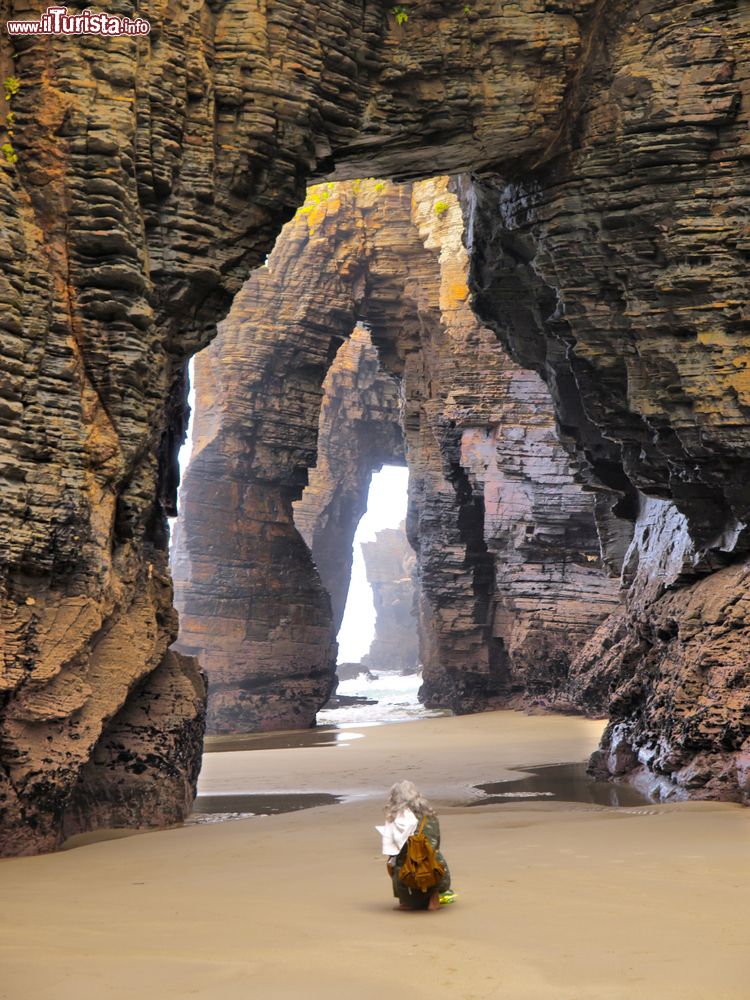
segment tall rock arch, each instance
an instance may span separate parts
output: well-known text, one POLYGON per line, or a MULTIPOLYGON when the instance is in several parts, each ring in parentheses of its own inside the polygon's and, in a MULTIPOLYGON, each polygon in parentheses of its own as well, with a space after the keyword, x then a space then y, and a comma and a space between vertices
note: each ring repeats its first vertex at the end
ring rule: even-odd
POLYGON ((524 700, 568 704, 567 683, 574 654, 618 603, 616 582, 602 572, 593 496, 580 490, 570 457, 556 437, 552 401, 542 380, 513 363, 491 332, 480 325, 470 308, 463 217, 458 199, 445 179, 400 185, 372 179, 314 187, 296 218, 285 227, 265 267, 251 275, 212 346, 196 362, 198 410, 194 450, 182 493, 184 520, 175 559, 182 624, 180 648, 199 657, 210 677, 209 726, 223 732, 310 724, 329 692, 335 663, 333 641, 343 611, 354 530, 364 508, 365 489, 376 460, 394 449, 395 392, 371 367, 377 356, 363 354, 364 333, 337 347, 355 320, 368 324, 384 365, 399 379, 406 460, 410 470, 409 535, 417 556, 420 653, 426 702, 463 712, 524 700), (342 462, 337 448, 350 458, 331 482, 331 460, 342 462), (379 454, 372 424, 379 424, 388 444, 379 454), (321 576, 298 536, 299 525, 306 534, 321 576), (334 599, 333 615, 327 609, 320 576, 334 599), (334 501, 335 522, 325 506, 334 501), (309 469, 312 483, 302 495, 309 469))
MULTIPOLYGON (((743 601, 748 486, 746 373, 748 74, 748 24, 745 4, 731 0, 562 0, 558 3, 414 0, 402 26, 379 0, 306 0, 293 4, 170 0, 146 5, 153 32, 143 39, 0 37, 0 67, 21 82, 13 101, 13 156, 0 159, 2 523, 0 527, 2 669, 0 803, 4 852, 44 850, 59 843, 74 790, 110 726, 152 688, 162 667, 174 678, 174 737, 201 725, 195 666, 165 659, 176 629, 166 557, 166 516, 174 511, 177 448, 185 427, 185 361, 208 342, 251 268, 261 265, 282 225, 302 202, 308 177, 415 176, 472 170, 482 177, 465 190, 478 309, 524 364, 545 373, 561 425, 594 470, 590 485, 621 494, 613 512, 638 527, 627 579, 645 581, 623 621, 608 680, 592 684, 598 692, 614 689, 621 756, 655 778, 699 794, 748 798, 747 620, 743 601), (690 683, 674 679, 688 661, 690 683)), ((198 749, 189 742, 157 758, 189 788, 198 749)), ((145 764, 138 754, 105 767, 105 784, 125 789, 145 764)), ((3 12, 26 13, 13 0, 3 12)), ((622 547, 620 529, 607 534, 622 547)))

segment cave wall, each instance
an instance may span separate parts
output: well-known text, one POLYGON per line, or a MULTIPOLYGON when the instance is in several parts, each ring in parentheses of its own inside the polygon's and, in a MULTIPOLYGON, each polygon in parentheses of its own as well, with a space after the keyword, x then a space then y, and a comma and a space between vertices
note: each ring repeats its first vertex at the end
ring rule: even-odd
POLYGON ((370 671, 399 671, 404 674, 417 673, 419 665, 419 636, 414 608, 416 601, 415 579, 416 571, 416 558, 406 536, 405 521, 397 528, 386 528, 376 532, 374 540, 361 543, 367 579, 372 590, 375 619, 374 635, 369 650, 362 658, 362 664, 370 671))
MULTIPOLYGON (((523 363, 546 369, 560 419, 616 489, 624 488, 623 470, 644 494, 673 502, 689 518, 699 550, 730 564, 744 560, 743 511, 747 498, 745 348, 746 333, 748 34, 746 5, 734 0, 646 0, 474 1, 470 5, 414 0, 402 27, 379 0, 325 0, 252 6, 240 1, 147 0, 139 8, 153 25, 147 38, 0 36, 0 72, 17 75, 22 87, 13 100, 15 163, 0 157, 0 296, 3 508, 0 514, 2 676, 0 804, 4 851, 47 849, 59 842, 64 807, 107 722, 122 709, 138 685, 157 670, 175 633, 165 555, 165 517, 174 507, 176 449, 184 429, 184 360, 208 341, 251 266, 261 265, 282 223, 301 201, 307 175, 415 175, 475 168, 505 177, 490 196, 488 233, 507 226, 512 261, 542 296, 511 339, 523 363), (514 238, 528 213, 528 241, 514 238), (729 525, 729 543, 714 544, 729 525)), ((635 737, 634 750, 646 752, 664 723, 645 697, 622 711, 648 722, 650 736, 635 737)), ((709 732, 700 747, 668 737, 683 755, 719 752, 709 732)), ((9 0, 3 13, 26 16, 26 0, 9 0)), ((481 307, 486 323, 506 327, 494 308, 481 307)), ((717 687, 720 699, 748 685, 717 687)), ((746 708, 738 731, 747 739, 746 708)))
POLYGON ((578 699, 611 715, 597 767, 669 794, 749 800, 748 757, 750 750, 750 678, 745 670, 750 640, 743 592, 748 556, 748 356, 747 241, 750 19, 742 3, 657 3, 602 6, 591 56, 576 89, 579 111, 564 153, 515 179, 486 180, 464 193, 471 229, 475 307, 520 362, 545 374, 569 448, 580 457, 583 476, 612 510, 631 521, 634 536, 622 562, 627 609, 604 627, 573 669, 578 699))
POLYGON ((570 657, 617 604, 617 584, 601 569, 593 497, 576 486, 572 461, 555 437, 552 403, 542 379, 514 365, 491 332, 479 325, 468 303, 468 257, 462 242, 464 221, 458 200, 442 179, 401 185, 375 180, 319 185, 282 233, 265 267, 251 275, 212 345, 196 361, 197 410, 194 451, 180 496, 184 517, 174 563, 181 622, 179 649, 199 656, 210 678, 209 725, 223 731, 311 724, 333 678, 334 635, 348 582, 352 536, 364 507, 366 483, 375 458, 371 422, 383 422, 393 451, 396 391, 367 396, 385 382, 371 353, 365 371, 354 371, 367 341, 363 331, 339 348, 355 319, 368 324, 382 364, 401 379, 401 412, 410 476, 408 534, 417 556, 420 651, 426 703, 467 711, 531 696, 547 705, 564 698, 570 657), (321 596, 327 578, 334 588, 333 616, 321 596), (291 510, 316 459, 318 464, 294 516, 291 510), (298 527, 307 533, 318 570, 300 544, 298 527))

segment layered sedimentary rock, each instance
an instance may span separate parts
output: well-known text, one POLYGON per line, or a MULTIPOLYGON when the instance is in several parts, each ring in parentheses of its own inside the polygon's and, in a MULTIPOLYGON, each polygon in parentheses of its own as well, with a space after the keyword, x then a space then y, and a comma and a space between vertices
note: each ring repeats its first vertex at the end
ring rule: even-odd
POLYGON ((736 564, 707 573, 711 553, 697 554, 686 517, 669 501, 640 498, 634 540, 626 556, 622 575, 628 587, 625 610, 604 625, 580 654, 574 666, 573 695, 584 704, 608 713, 610 720, 601 749, 592 762, 598 773, 630 778, 647 790, 665 797, 698 797, 750 801, 749 695, 750 613, 747 559, 740 558, 736 564))
POLYGON ((368 323, 384 364, 401 379, 402 414, 410 474, 409 537, 417 555, 418 617, 425 701, 464 712, 526 694, 551 700, 563 694, 570 657, 616 604, 617 585, 601 571, 592 497, 575 484, 572 461, 555 437, 551 399, 541 378, 516 366, 469 309, 462 213, 445 179, 411 186, 370 180, 319 186, 280 237, 266 267, 250 277, 215 342, 196 360, 197 410, 194 452, 181 495, 184 522, 175 558, 183 651, 198 654, 211 679, 209 725, 225 730, 311 723, 333 673, 333 625, 325 632, 324 600, 306 603, 302 594, 321 594, 321 581, 333 587, 338 615, 348 583, 351 539, 364 506, 364 489, 373 465, 373 422, 386 421, 386 439, 397 417, 394 390, 367 395, 383 382, 365 332, 340 349, 336 338, 346 336, 355 318, 368 323), (295 518, 306 533, 322 577, 300 546, 291 506, 317 456, 317 465, 295 518))
MULTIPOLYGON (((198 655, 210 678, 208 726, 213 733, 309 726, 332 687, 336 636, 343 614, 350 577, 354 531, 365 509, 371 474, 384 463, 404 461, 397 383, 381 370, 367 331, 359 326, 347 340, 333 338, 337 322, 350 331, 353 321, 344 311, 326 327, 325 311, 331 292, 325 274, 305 273, 298 240, 281 241, 265 268, 251 279, 213 346, 196 359, 196 413, 193 454, 181 495, 181 515, 175 540, 173 567, 181 625, 178 648, 198 655), (300 349, 306 321, 323 331, 326 354, 322 362, 300 349), (305 462, 315 462, 318 437, 317 462, 304 493, 296 503, 308 474, 305 462)), ((297 227, 307 232, 307 216, 301 215, 297 227)))
POLYGON ((405 461, 398 383, 382 370, 368 331, 362 326, 357 326, 349 339, 340 347, 324 381, 317 446, 317 461, 301 499, 293 505, 295 525, 307 544, 324 586, 331 599, 333 627, 338 632, 343 617, 351 574, 354 534, 366 507, 372 473, 386 464, 401 464, 405 461))
POLYGON ((603 572, 593 498, 576 484, 577 469, 558 440, 549 392, 542 379, 514 364, 489 330, 481 326, 469 305, 466 281, 469 262, 463 243, 464 229, 458 206, 444 179, 416 184, 412 216, 426 248, 439 253, 439 325, 423 328, 420 377, 429 387, 430 402, 425 402, 419 442, 427 462, 416 452, 414 477, 419 498, 420 580, 424 630, 425 698, 429 704, 467 711, 510 699, 568 706, 567 677, 571 659, 603 618, 618 606, 618 584, 603 572), (439 467, 457 500, 457 516, 448 506, 432 466, 439 467), (434 440, 441 442, 439 460, 434 456, 434 440), (426 464, 421 488, 418 469, 426 464), (454 549, 456 534, 464 548, 454 549))
POLYGON ((328 698, 332 684, 335 643, 330 604, 307 547, 293 523, 292 501, 299 498, 315 459, 315 443, 323 377, 341 342, 354 326, 353 315, 345 313, 328 323, 327 303, 335 294, 337 277, 323 275, 301 302, 293 276, 299 245, 293 240, 279 247, 239 294, 217 341, 195 360, 196 414, 191 462, 181 494, 181 529, 175 541, 174 571, 181 614, 180 651, 199 654, 211 684, 208 723, 211 732, 237 732, 310 726, 320 703, 328 698), (307 321, 319 332, 318 340, 301 335, 307 321), (258 286, 267 289, 267 299, 259 300, 258 286), (290 337, 280 339, 278 328, 290 330, 290 337), (343 329, 336 337, 336 319, 343 329))
POLYGON ((476 307, 521 362, 545 373, 571 448, 581 455, 590 485, 610 492, 608 506, 634 524, 634 539, 623 566, 628 609, 604 629, 577 666, 579 697, 612 713, 599 765, 676 793, 749 800, 750 686, 744 669, 750 642, 750 626, 742 593, 748 555, 750 408, 747 392, 750 317, 747 294, 750 109, 750 21, 742 4, 604 4, 588 60, 572 93, 576 125, 559 156, 534 169, 475 187, 466 198, 473 220, 476 307))
MULTIPOLYGON (((148 37, 71 36, 62 45, 51 36, 0 36, 0 75, 21 83, 9 106, 3 105, 0 200, 1 232, 3 494, 1 620, 4 650, 0 803, 3 831, 23 826, 28 850, 49 848, 59 842, 65 805, 107 722, 123 708, 132 690, 158 668, 175 633, 167 575, 165 516, 175 510, 176 453, 185 423, 185 360, 207 342, 250 268, 262 263, 281 225, 302 199, 307 175, 341 169, 407 173, 432 169, 439 141, 445 169, 490 163, 501 143, 508 158, 537 154, 553 137, 583 30, 573 15, 530 0, 506 12, 478 4, 470 15, 436 0, 422 2, 403 27, 380 0, 308 0, 262 5, 185 0, 145 1, 138 10, 152 25, 148 37), (493 15, 478 32, 478 15, 493 15)), ((2 15, 34 19, 40 14, 21 0, 10 0, 2 15)))
MULTIPOLYGON (((184 425, 184 359, 205 343, 251 266, 262 262, 281 224, 297 206, 310 173, 413 175, 478 167, 504 179, 483 190, 483 222, 475 222, 481 311, 526 363, 546 371, 561 422, 608 487, 628 498, 616 508, 632 518, 642 502, 628 488, 674 503, 689 523, 701 573, 744 560, 747 491, 746 313, 748 105, 748 27, 746 5, 732 0, 624 0, 454 4, 443 0, 413 0, 403 26, 381 0, 313 0, 267 5, 149 0, 138 7, 153 25, 147 38, 11 36, 0 32, 0 74, 17 76, 11 156, 0 156, 1 431, 3 440, 2 581, 2 831, 24 826, 28 850, 55 845, 73 787, 107 722, 123 708, 132 689, 160 666, 175 629, 166 577, 164 515, 173 508, 176 450, 184 425), (487 301, 505 283, 517 300, 487 301), (27 695, 38 703, 31 712, 15 703, 27 695)), ((687 760, 699 754, 733 755, 708 730, 694 746, 683 712, 675 732, 661 735, 687 760)), ((646 696, 623 711, 661 733, 664 719, 646 696)), ((704 692, 720 704, 750 689, 735 681, 704 692)), ((22 0, 10 0, 2 14, 37 17, 22 0)), ((650 753, 647 737, 634 736, 633 752, 650 753)))
POLYGON ((138 685, 119 712, 108 722, 89 759, 81 770, 64 815, 64 833, 69 834, 93 827, 129 827, 150 826, 165 826, 181 822, 191 810, 201 761, 204 735, 206 691, 205 678, 197 662, 169 651, 158 669, 138 685))
POLYGON ((370 670, 400 671, 405 674, 417 672, 419 661, 419 648, 417 622, 414 612, 416 559, 406 536, 405 522, 398 527, 379 530, 372 541, 360 543, 368 582, 372 590, 375 613, 375 633, 369 650, 361 662, 370 670))

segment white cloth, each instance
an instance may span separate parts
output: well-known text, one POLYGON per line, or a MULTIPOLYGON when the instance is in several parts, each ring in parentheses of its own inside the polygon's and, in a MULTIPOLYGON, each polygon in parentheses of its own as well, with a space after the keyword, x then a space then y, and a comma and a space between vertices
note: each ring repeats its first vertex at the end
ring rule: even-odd
POLYGON ((375 827, 382 837, 382 854, 391 857, 397 855, 407 840, 416 830, 418 826, 418 819, 410 809, 406 808, 399 812, 393 820, 387 822, 382 826, 375 827))

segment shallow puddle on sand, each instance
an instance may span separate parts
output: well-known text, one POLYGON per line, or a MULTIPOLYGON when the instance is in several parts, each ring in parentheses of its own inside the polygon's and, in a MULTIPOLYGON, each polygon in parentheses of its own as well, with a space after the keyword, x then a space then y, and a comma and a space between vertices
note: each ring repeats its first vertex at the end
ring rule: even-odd
POLYGON ((614 807, 631 807, 654 803, 630 785, 595 780, 586 773, 586 763, 566 763, 518 769, 524 771, 524 778, 474 785, 487 796, 470 804, 477 806, 506 803, 517 801, 564 801, 614 807))
POLYGON ((202 822, 219 821, 223 819, 257 815, 273 815, 333 804, 341 801, 341 796, 325 793, 275 793, 253 794, 230 793, 225 794, 199 795, 196 799, 188 822, 202 822))
POLYGON ((207 736, 204 741, 204 753, 276 749, 292 749, 327 746, 342 746, 352 740, 362 738, 362 734, 335 727, 302 730, 244 734, 221 736, 207 736))

